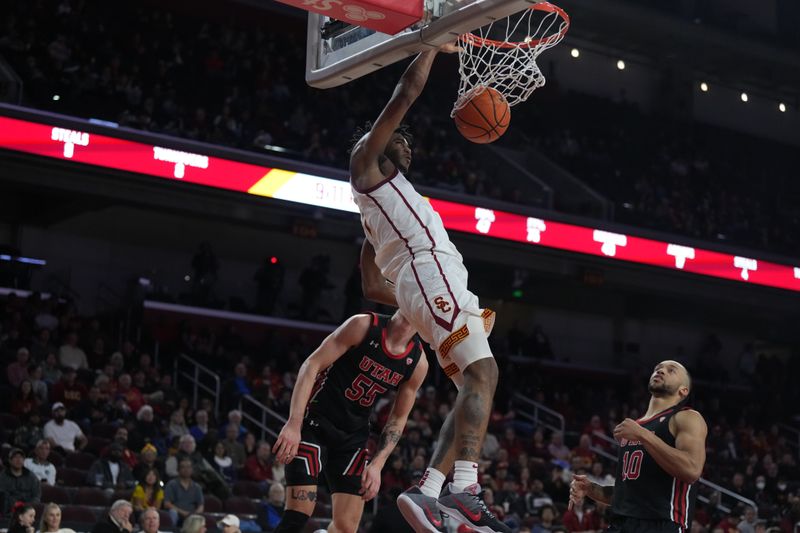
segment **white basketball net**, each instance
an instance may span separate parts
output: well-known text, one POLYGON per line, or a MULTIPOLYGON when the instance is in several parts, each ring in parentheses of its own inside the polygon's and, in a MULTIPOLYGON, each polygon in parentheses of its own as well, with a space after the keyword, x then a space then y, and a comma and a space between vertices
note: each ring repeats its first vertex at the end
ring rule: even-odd
POLYGON ((484 87, 491 87, 503 94, 510 107, 523 102, 538 88, 545 84, 545 78, 536 62, 537 57, 544 51, 558 44, 563 38, 570 24, 568 15, 559 8, 547 2, 541 2, 513 16, 493 22, 459 38, 459 73, 461 79, 457 99, 451 113, 451 117, 477 93, 482 92, 484 87))

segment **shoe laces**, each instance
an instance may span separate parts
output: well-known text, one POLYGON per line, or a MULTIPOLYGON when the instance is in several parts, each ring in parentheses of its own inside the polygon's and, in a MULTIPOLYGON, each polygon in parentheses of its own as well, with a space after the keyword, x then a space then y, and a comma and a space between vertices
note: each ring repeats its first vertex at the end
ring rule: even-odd
POLYGON ((496 516, 490 511, 488 507, 483 500, 483 496, 485 492, 483 489, 478 494, 474 495, 478 504, 482 511, 482 512, 486 514, 490 519, 497 520, 496 516))

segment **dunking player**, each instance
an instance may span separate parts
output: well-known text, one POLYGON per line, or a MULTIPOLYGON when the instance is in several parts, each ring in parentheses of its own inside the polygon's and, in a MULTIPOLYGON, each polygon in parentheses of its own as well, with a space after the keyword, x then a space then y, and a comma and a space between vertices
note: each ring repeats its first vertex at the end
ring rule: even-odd
MULTIPOLYGON (((459 390, 454 408, 445 421, 430 463, 418 487, 413 487, 397 498, 401 512, 418 533, 434 532, 442 528, 442 511, 480 533, 509 532, 509 528, 490 513, 481 499, 477 476, 477 466, 499 373, 486 338, 494 322, 494 313, 480 308, 478 298, 467 289, 467 272, 459 252, 450 241, 439 216, 405 177, 411 162, 410 136, 400 122, 423 89, 438 49, 419 54, 405 71, 383 111, 356 142, 351 152, 350 169, 354 201, 359 208, 366 239, 362 253, 362 270, 368 298, 398 307, 421 336, 435 348, 440 365, 459 390), (445 476, 454 465, 453 483, 442 492, 445 476)), ((446 45, 440 50, 450 52, 456 51, 455 45, 446 45)))
POLYGON ((332 533, 356 533, 366 500, 372 499, 380 489, 381 470, 401 436, 418 389, 427 374, 428 363, 415 331, 400 313, 396 312, 392 317, 373 314, 362 314, 351 317, 325 339, 301 366, 292 396, 289 417, 273 448, 277 460, 286 463, 287 494, 285 511, 275 533, 301 533, 314 510, 320 476, 324 476, 332 496, 332 521, 327 530, 332 533), (369 418, 374 402, 391 390, 398 391, 381 436, 375 456, 370 462, 366 446, 369 433, 369 418))
POLYGON ((614 435, 619 444, 616 483, 612 486, 603 486, 589 481, 586 476, 576 475, 570 488, 570 505, 587 496, 596 501, 610 504, 614 517, 607 531, 623 533, 667 533, 688 531, 691 526, 696 496, 695 482, 700 478, 704 467, 707 427, 702 415, 682 404, 691 390, 691 379, 685 367, 677 362, 668 360, 657 364, 649 382, 651 397, 646 415, 638 420, 626 419, 615 428, 614 435))

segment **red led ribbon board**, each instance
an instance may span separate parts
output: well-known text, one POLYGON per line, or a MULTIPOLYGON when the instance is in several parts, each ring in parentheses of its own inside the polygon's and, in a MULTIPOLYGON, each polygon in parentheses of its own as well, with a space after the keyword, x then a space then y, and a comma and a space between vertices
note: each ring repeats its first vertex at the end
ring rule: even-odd
MULTIPOLYGON (((108 136, 0 116, 0 148, 140 174, 339 210, 357 212, 348 184, 338 180, 162 147, 108 136)), ((800 291, 800 267, 774 263, 751 257, 739 256, 603 230, 431 198, 430 203, 440 215, 447 229, 482 236, 653 266, 730 280, 796 291, 800 291)))

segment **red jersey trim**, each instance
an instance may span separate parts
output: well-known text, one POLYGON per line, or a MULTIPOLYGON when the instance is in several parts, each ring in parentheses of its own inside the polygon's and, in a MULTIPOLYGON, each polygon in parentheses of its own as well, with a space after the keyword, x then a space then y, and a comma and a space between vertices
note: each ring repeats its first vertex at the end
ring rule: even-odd
POLYGON ((394 171, 390 176, 386 177, 382 180, 376 184, 372 186, 365 189, 361 189, 356 186, 351 177, 350 180, 351 185, 356 192, 363 194, 371 193, 392 180, 398 175, 399 171, 396 167, 394 171))
POLYGON ((400 359, 407 356, 411 351, 416 343, 413 340, 409 342, 404 352, 399 354, 393 354, 388 348, 386 344, 386 328, 382 328, 381 345, 384 352, 389 358, 394 359, 400 359))

